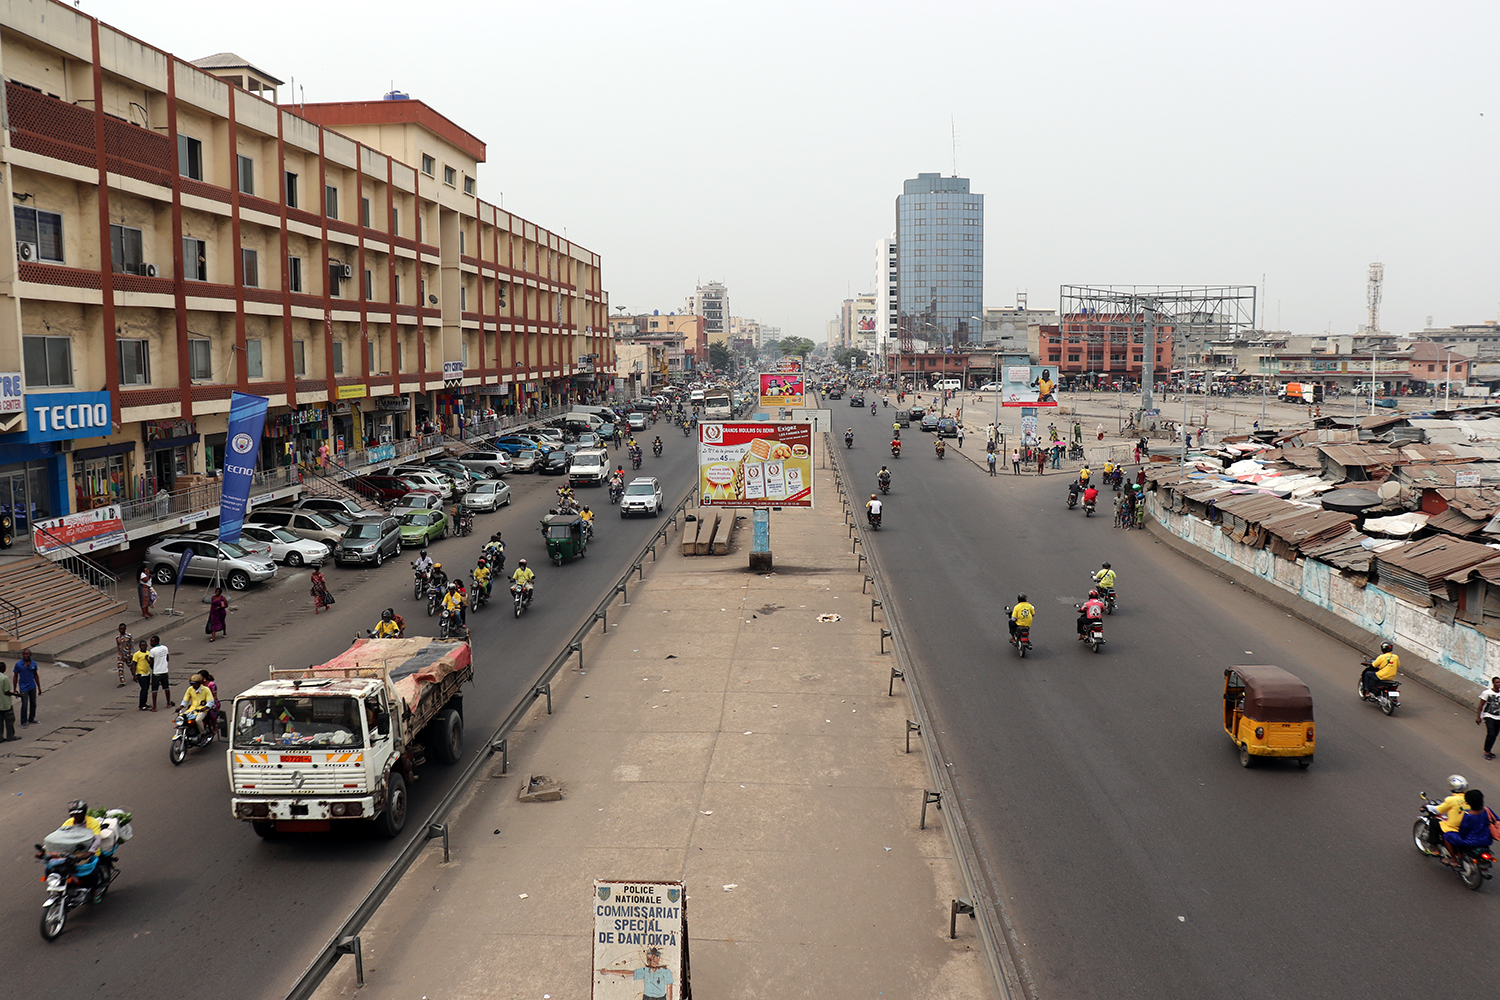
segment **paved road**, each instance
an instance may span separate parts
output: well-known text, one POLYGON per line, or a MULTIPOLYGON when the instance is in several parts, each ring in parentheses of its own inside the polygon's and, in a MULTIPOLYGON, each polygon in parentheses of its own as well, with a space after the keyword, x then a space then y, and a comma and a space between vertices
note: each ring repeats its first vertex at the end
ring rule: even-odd
POLYGON ((882 529, 871 543, 926 682, 942 744, 978 836, 987 872, 1014 921, 1019 961, 1039 998, 1229 998, 1453 995, 1474 990, 1474 973, 1491 965, 1500 884, 1472 893, 1434 862, 1417 855, 1408 838, 1422 789, 1433 791, 1455 770, 1500 796, 1494 765, 1483 762, 1472 713, 1410 683, 1401 716, 1391 719, 1352 697, 1358 658, 1352 650, 1183 560, 1142 532, 1114 530, 1107 515, 1087 520, 1063 505, 1066 474, 987 477, 963 460, 933 458, 931 436, 911 430, 905 457, 889 463, 889 420, 854 414, 856 448, 839 453, 857 483, 872 487, 883 461, 895 471, 882 529), (1241 769, 1220 724, 1223 667, 1235 663, 1278 663, 1307 680, 1314 693, 1320 738, 1316 763, 1304 773, 1287 764, 1241 769), (1096 657, 1074 640, 1074 608, 1101 559, 1110 559, 1120 575, 1121 610, 1106 623, 1107 647, 1096 657), (1021 662, 1005 640, 1004 609, 1021 589, 1038 605, 1034 655, 1021 662))
MULTIPOLYGON (((0 878, 7 887, 0 917, 18 950, 1 978, 15 996, 90 995, 161 1000, 212 993, 238 997, 280 997, 400 848, 365 831, 293 836, 264 843, 245 824, 230 818, 223 750, 192 752, 179 768, 168 762, 171 715, 137 712, 133 687, 122 690, 92 731, 36 763, 0 778, 6 808, 0 816, 0 878), (134 810, 136 838, 120 849, 121 874, 104 905, 76 914, 59 940, 48 947, 36 932, 42 894, 30 846, 63 820, 65 803, 74 797, 134 810)), ((481 541, 497 528, 505 532, 509 568, 523 555, 537 567, 538 600, 521 620, 512 618, 507 600, 471 615, 478 683, 464 696, 469 750, 473 753, 597 603, 661 521, 619 518, 602 490, 579 491, 601 514, 598 533, 585 558, 552 567, 536 526, 560 478, 516 476, 512 508, 477 518, 475 535, 437 543, 432 552, 449 570, 472 565, 481 541)), ((284 570, 274 586, 252 593, 230 620, 231 639, 210 644, 199 634, 173 642, 174 679, 192 666, 209 665, 228 696, 261 679, 268 664, 320 663, 346 648, 356 629, 371 627, 383 606, 393 605, 419 633, 431 624, 413 598, 405 561, 376 570, 329 569, 326 576, 340 598, 332 613, 312 617, 306 573, 284 570)), ((661 477, 668 504, 678 501, 695 477, 694 445, 661 423, 666 451, 658 461, 647 448, 642 473, 661 477)), ((413 789, 408 832, 415 831, 460 769, 432 765, 413 789)), ((113 667, 68 682, 113 689, 113 667)), ((61 691, 54 704, 42 697, 38 719, 48 727, 69 721, 47 715, 64 704, 61 691)))

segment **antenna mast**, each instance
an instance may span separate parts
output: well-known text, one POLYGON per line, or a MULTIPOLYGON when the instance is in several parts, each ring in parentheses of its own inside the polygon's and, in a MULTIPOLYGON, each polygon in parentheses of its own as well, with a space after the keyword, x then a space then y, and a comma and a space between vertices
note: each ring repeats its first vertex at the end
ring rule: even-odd
POLYGON ((957 137, 956 132, 956 123, 954 116, 950 115, 950 126, 952 150, 952 176, 957 178, 958 174, 956 156, 957 137))
POLYGON ((1383 263, 1376 262, 1369 265, 1367 288, 1368 322, 1368 333, 1372 335, 1379 333, 1379 310, 1382 298, 1382 289, 1384 269, 1383 263))

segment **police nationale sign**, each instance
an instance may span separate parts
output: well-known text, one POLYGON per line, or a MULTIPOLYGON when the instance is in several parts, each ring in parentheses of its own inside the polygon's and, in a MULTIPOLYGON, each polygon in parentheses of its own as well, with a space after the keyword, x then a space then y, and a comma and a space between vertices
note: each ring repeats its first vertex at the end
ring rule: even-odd
POLYGON ((598 880, 593 883, 594 941, 591 997, 595 1000, 689 1000, 686 898, 681 881, 654 882, 598 880))
POLYGON ((110 395, 107 391, 92 392, 30 393, 25 396, 28 441, 35 442, 106 436, 113 432, 110 395))

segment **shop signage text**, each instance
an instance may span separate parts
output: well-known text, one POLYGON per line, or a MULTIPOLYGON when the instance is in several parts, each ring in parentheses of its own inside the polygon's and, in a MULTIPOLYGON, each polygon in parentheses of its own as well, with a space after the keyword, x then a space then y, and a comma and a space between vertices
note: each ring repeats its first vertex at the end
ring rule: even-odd
POLYGON ((34 531, 33 545, 36 553, 45 554, 61 549, 66 545, 87 552, 119 543, 126 540, 121 507, 116 504, 38 522, 34 531))
POLYGON ((66 392, 62 393, 28 394, 26 401, 29 440, 35 442, 106 436, 113 433, 109 392, 66 392))
POLYGON ((21 372, 0 372, 0 413, 16 413, 24 411, 24 386, 21 372))
POLYGON ((356 385, 342 385, 337 387, 337 398, 342 400, 364 398, 367 394, 367 386, 363 384, 356 385))

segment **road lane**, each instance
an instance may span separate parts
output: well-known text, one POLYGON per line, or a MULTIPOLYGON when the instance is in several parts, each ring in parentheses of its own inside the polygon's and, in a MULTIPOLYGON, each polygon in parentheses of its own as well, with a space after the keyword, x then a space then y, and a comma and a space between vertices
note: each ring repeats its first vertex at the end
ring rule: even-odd
MULTIPOLYGON (((231 818, 223 745, 195 752, 178 768, 168 762, 171 715, 136 712, 134 688, 126 688, 93 732, 0 779, 6 805, 0 832, 10 849, 0 856, 0 875, 9 887, 0 915, 22 943, 35 936, 42 895, 30 846, 59 824, 70 798, 134 810, 136 838, 119 850, 121 874, 105 903, 75 914, 61 938, 43 953, 39 937, 25 947, 57 961, 17 960, 4 976, 15 995, 78 994, 100 990, 118 998, 194 998, 207 989, 243 997, 280 997, 400 848, 361 829, 261 841, 246 824, 231 818)), ((523 556, 537 569, 537 601, 521 620, 512 618, 507 598, 471 615, 477 683, 465 692, 466 749, 473 754, 663 522, 649 517, 621 519, 603 489, 579 489, 580 499, 596 510, 598 530, 585 558, 553 567, 537 527, 561 477, 515 476, 512 507, 477 517, 474 535, 437 542, 430 550, 452 575, 465 574, 492 530, 505 532, 508 570, 523 556)), ((252 596, 230 618, 231 639, 210 644, 200 635, 180 633, 171 640, 175 694, 195 666, 212 668, 226 699, 264 677, 267 664, 321 663, 345 648, 357 630, 371 627, 385 605, 400 611, 411 634, 435 634, 436 624, 412 598, 409 555, 401 563, 370 570, 330 568, 325 572, 339 599, 333 611, 312 617, 306 571, 281 570, 274 586, 252 596)), ((640 475, 658 475, 667 504, 676 503, 696 478, 695 445, 662 422, 663 458, 655 459, 648 445, 640 475)), ((428 765, 412 790, 408 836, 437 802, 461 769, 428 765)), ((112 684, 113 669, 95 668, 87 683, 112 684)), ((65 721, 49 717, 45 695, 38 714, 49 727, 65 721)), ((632 476, 623 450, 612 452, 632 476)))
POLYGON ((856 448, 841 453, 856 490, 872 489, 880 463, 895 472, 882 530, 869 541, 925 681, 941 745, 977 834, 987 876, 1006 902, 1018 939, 1019 960, 1040 997, 1141 997, 1400 996, 1465 988, 1487 957, 1497 905, 1493 883, 1475 894, 1412 848, 1408 838, 1421 789, 1434 790, 1455 770, 1484 785, 1470 713, 1411 683, 1400 715, 1389 719, 1353 698, 1358 653, 1177 556, 1144 533, 1115 530, 1104 513, 1090 519, 1064 509, 1066 474, 987 477, 963 460, 933 458, 931 435, 909 430, 904 458, 889 462, 889 421, 855 420, 856 448), (1306 773, 1287 763, 1242 770, 1220 724, 1223 667, 1244 662, 1279 663, 1311 685, 1320 729, 1317 761, 1306 773), (1074 640, 1074 608, 1103 558, 1120 573, 1121 611, 1106 620, 1107 646, 1097 657, 1074 640), (1038 608, 1034 655, 1020 661, 1005 640, 1004 608, 1024 589, 1038 608), (1432 940, 1443 940, 1443 962, 1434 962, 1432 940))

